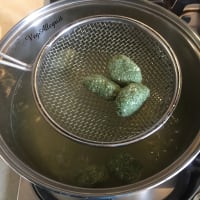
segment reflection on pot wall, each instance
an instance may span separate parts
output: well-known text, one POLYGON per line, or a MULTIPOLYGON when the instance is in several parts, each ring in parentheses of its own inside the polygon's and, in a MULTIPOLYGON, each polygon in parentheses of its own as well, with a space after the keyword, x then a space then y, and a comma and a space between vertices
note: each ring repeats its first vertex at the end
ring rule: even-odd
POLYGON ((16 82, 14 78, 13 77, 12 73, 8 73, 10 72, 5 68, 2 67, 0 70, 0 90, 4 92, 6 97, 8 97, 10 94, 12 87, 14 86, 16 82))

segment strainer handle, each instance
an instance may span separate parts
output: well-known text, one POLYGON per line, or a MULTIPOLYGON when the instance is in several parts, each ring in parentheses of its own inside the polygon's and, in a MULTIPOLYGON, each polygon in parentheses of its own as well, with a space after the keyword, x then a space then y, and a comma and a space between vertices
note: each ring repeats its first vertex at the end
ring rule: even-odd
POLYGON ((16 59, 1 52, 0 51, 0 56, 6 60, 0 59, 0 64, 11 67, 22 70, 26 71, 30 71, 32 70, 32 66, 28 64, 16 59))

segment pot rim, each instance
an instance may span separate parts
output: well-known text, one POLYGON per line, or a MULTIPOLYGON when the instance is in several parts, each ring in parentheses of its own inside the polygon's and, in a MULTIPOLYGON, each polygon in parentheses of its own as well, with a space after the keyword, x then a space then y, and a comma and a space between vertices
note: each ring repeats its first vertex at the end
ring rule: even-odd
POLYGON ((187 25, 187 23, 182 20, 179 19, 176 15, 156 4, 145 0, 135 0, 134 2, 130 0, 79 0, 73 1, 75 0, 61 0, 45 6, 41 8, 37 9, 32 13, 28 15, 21 20, 14 26, 10 29, 8 33, 4 36, 0 42, 0 47, 4 48, 8 41, 12 41, 18 33, 28 26, 29 26, 31 21, 38 19, 43 16, 51 14, 53 11, 58 10, 62 10, 66 7, 69 7, 80 6, 80 3, 89 4, 104 4, 109 2, 109 4, 113 4, 117 3, 122 5, 131 6, 135 6, 141 9, 144 9, 168 21, 175 26, 180 30, 181 30, 182 34, 188 37, 194 44, 197 48, 197 51, 200 47, 200 36, 187 25))

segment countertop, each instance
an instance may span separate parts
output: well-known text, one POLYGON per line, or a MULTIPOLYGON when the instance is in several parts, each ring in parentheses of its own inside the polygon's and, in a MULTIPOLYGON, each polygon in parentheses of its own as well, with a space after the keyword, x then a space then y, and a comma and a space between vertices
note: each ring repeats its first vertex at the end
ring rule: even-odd
POLYGON ((23 18, 35 10, 43 6, 44 2, 43 0, 0 0, 0 40, 8 31, 8 30, 23 18))

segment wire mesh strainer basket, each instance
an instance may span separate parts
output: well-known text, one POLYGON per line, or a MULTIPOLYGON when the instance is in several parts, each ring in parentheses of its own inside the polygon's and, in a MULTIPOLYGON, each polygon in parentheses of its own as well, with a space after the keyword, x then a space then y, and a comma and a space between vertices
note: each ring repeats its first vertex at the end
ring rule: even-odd
POLYGON ((66 136, 81 142, 88 144, 100 146, 115 146, 127 144, 143 139, 153 133, 165 123, 172 113, 180 95, 181 81, 180 68, 172 50, 165 40, 151 28, 135 20, 117 16, 96 16, 98 17, 87 18, 75 23, 68 27, 60 33, 43 49, 33 73, 33 90, 36 102, 41 112, 50 123, 60 132, 66 136), (102 74, 108 77, 107 63, 111 57, 119 54, 123 54, 133 59, 142 70, 144 84, 150 88, 151 95, 143 107, 133 117, 123 118, 116 115, 114 104, 112 102, 106 101, 88 92, 82 85, 82 80, 87 76, 93 74, 102 74))
POLYGON ((138 141, 145 138, 158 130, 167 120, 171 115, 177 105, 181 90, 181 73, 179 64, 173 51, 168 43, 156 32, 150 27, 138 21, 129 18, 118 16, 94 16, 89 18, 85 18, 71 24, 51 39, 42 49, 33 66, 23 63, 0 52, 1 56, 18 64, 9 63, 0 59, 0 63, 6 65, 30 71, 32 69, 32 85, 35 102, 41 113, 54 128, 64 135, 70 138, 83 143, 99 146, 118 146, 127 144, 138 141), (120 117, 116 114, 115 104, 110 101, 106 101, 88 92, 83 86, 82 82, 85 77, 94 74, 100 74, 109 77, 107 66, 110 59, 114 56, 121 54, 126 55, 134 61, 141 69, 143 78, 143 82, 150 90, 151 95, 142 107, 133 116, 124 118, 120 117))

